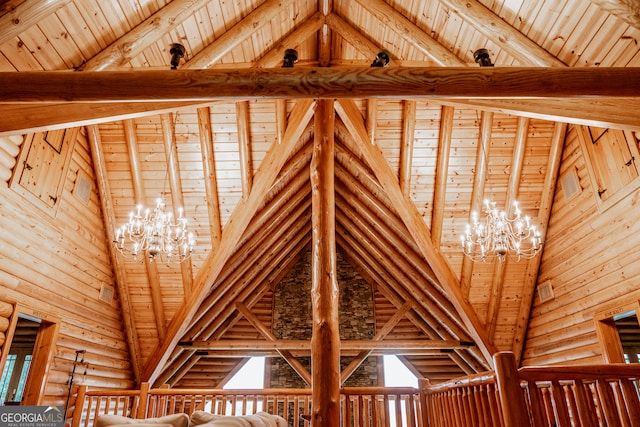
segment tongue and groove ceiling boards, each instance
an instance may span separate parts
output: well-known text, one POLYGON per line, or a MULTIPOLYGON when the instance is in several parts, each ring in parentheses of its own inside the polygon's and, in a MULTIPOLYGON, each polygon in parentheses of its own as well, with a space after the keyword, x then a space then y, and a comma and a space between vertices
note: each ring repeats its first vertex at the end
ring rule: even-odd
MULTIPOLYGON (((176 0, 60 1, 0 1, 0 72, 67 71, 71 73, 94 73, 159 71, 158 82, 173 75, 198 78, 197 70, 280 69, 285 49, 296 49, 299 58, 292 73, 302 76, 320 67, 347 73, 367 68, 382 49, 390 53, 389 77, 393 67, 446 67, 455 83, 455 68, 477 67, 472 53, 486 47, 496 67, 520 67, 520 84, 542 96, 496 97, 488 86, 486 96, 406 97, 399 83, 397 96, 344 97, 335 101, 335 178, 336 238, 339 253, 374 288, 377 336, 367 349, 344 341, 344 354, 398 352, 420 374, 436 381, 489 368, 488 356, 499 349, 521 353, 540 259, 500 264, 471 263, 459 249, 459 236, 471 213, 489 196, 502 206, 515 198, 543 229, 548 222, 567 123, 636 131, 640 128, 640 107, 636 92, 626 97, 556 97, 536 81, 534 67, 573 68, 635 67, 640 66, 638 13, 621 1, 458 1, 309 0, 197 1, 176 0), (170 46, 180 42, 187 51, 177 70, 169 70, 170 46)), ((222 382, 251 354, 281 355, 305 375, 295 356, 309 354, 309 347, 281 348, 270 333, 273 288, 309 252, 312 238, 310 169, 316 102, 285 86, 281 96, 241 98, 240 88, 235 97, 203 99, 189 96, 190 81, 183 81, 184 99, 164 99, 160 88, 131 89, 137 99, 111 99, 119 86, 90 88, 106 98, 63 101, 43 89, 40 99, 0 103, 0 135, 9 135, 80 126, 91 150, 108 235, 140 201, 151 207, 159 194, 165 194, 168 207, 183 206, 198 242, 192 259, 177 266, 112 258, 136 378, 186 387, 222 382)), ((67 86, 68 93, 80 93, 78 87, 67 86)))

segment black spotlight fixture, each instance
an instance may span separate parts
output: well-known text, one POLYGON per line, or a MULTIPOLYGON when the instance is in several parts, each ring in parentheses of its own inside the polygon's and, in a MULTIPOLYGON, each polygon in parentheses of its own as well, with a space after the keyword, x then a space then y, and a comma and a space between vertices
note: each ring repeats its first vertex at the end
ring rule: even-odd
POLYGON ((298 54, 296 50, 294 49, 286 49, 284 55, 283 63, 282 67, 285 68, 293 68, 295 63, 298 61, 298 54))
POLYGON ((371 67, 382 67, 387 66, 390 60, 390 56, 388 52, 384 50, 381 50, 377 55, 373 61, 371 65, 371 67))
POLYGON ((178 66, 180 62, 180 59, 184 57, 185 53, 185 49, 183 45, 176 43, 172 43, 170 49, 171 59, 170 61, 171 65, 171 69, 177 69, 178 66))
POLYGON ((484 48, 480 48, 473 53, 475 62, 479 64, 482 67, 492 67, 493 65, 490 58, 488 50, 484 48))

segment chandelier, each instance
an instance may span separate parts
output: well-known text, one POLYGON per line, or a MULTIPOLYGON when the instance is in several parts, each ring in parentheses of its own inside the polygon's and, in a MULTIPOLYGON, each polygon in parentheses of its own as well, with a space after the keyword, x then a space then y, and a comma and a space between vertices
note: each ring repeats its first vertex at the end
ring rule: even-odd
POLYGON ((143 211, 143 207, 139 204, 136 212, 130 212, 128 222, 116 230, 115 246, 120 253, 135 260, 139 259, 140 254, 147 255, 151 263, 158 258, 165 262, 182 262, 191 256, 195 242, 194 234, 187 231, 187 220, 183 215, 183 209, 179 208, 179 216, 176 220, 171 212, 165 212, 165 205, 163 199, 159 198, 153 210, 147 209, 143 211))
POLYGON ((472 213, 472 224, 467 224, 465 232, 461 237, 462 248, 465 254, 475 261, 491 262, 496 258, 502 263, 507 256, 516 261, 522 258, 533 258, 540 250, 542 246, 542 239, 541 234, 531 222, 528 216, 522 217, 517 202, 514 202, 514 216, 509 218, 506 211, 499 211, 493 201, 485 200, 485 219, 479 219, 477 211, 472 213))

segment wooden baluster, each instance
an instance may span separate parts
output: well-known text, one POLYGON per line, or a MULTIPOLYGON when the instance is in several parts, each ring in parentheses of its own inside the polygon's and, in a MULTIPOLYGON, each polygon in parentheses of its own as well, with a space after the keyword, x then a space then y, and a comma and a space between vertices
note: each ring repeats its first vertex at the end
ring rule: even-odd
POLYGON ((596 380, 596 386, 602 407, 602 411, 605 419, 609 427, 622 427, 618 415, 614 397, 613 392, 607 380, 600 380, 596 380))
POLYGON ((378 400, 377 398, 372 396, 371 408, 372 410, 372 426, 376 427, 380 425, 378 414, 378 400))
POLYGON ((535 427, 542 427, 545 425, 543 421, 544 420, 543 401, 542 394, 535 381, 527 381, 527 388, 530 406, 531 418, 535 427))
POLYGON ((579 380, 574 381, 574 392, 579 420, 579 421, 583 427, 595 427, 597 424, 597 420, 595 417, 595 411, 593 411, 593 405, 589 405, 589 401, 586 394, 584 381, 579 380))
POLYGON ((395 402, 395 412, 396 426, 402 426, 402 409, 401 411, 402 404, 402 400, 400 394, 396 395, 394 400, 395 402))
POLYGON ((632 381, 628 379, 621 379, 619 382, 625 405, 626 410, 632 426, 635 427, 640 426, 640 402, 638 392, 635 387, 632 381))
POLYGON ((558 427, 571 427, 571 422, 569 418, 569 415, 563 387, 558 381, 553 381, 551 386, 552 396, 553 401, 556 413, 556 419, 558 427))
POLYGON ((503 423, 500 406, 499 404, 498 393, 495 384, 487 384, 487 395, 489 402, 490 411, 491 419, 494 425, 502 425, 503 423))
POLYGON ((418 402, 417 398, 413 395, 409 395, 407 399, 407 407, 406 411, 408 420, 407 421, 407 427, 416 427, 416 413, 415 409, 418 402))

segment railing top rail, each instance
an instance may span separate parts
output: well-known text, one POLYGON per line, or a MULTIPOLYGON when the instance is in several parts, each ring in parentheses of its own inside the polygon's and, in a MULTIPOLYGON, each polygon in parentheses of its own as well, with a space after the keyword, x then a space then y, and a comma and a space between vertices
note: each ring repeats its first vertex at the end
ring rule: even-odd
POLYGON ((340 393, 346 395, 396 395, 419 394, 419 389, 412 387, 344 387, 340 389, 340 393))
POLYGON ((289 395, 287 396, 311 395, 311 389, 196 389, 164 388, 154 388, 149 390, 149 395, 167 396, 172 395, 217 395, 228 396, 237 395, 258 396, 289 395))
POLYGON ((135 397, 140 395, 140 390, 131 390, 109 389, 88 389, 86 392, 86 396, 103 397, 135 397))
POLYGON ((447 381, 437 384, 427 386, 422 390, 428 394, 439 393, 448 390, 488 384, 495 384, 495 372, 484 372, 482 373, 475 374, 460 378, 447 381))
MULTIPOLYGON (((159 388, 153 388, 148 390, 148 395, 153 396, 178 396, 195 395, 202 396, 206 395, 227 396, 311 396, 311 389, 283 389, 279 388, 257 389, 203 389, 159 388)), ((396 395, 419 394, 419 389, 411 387, 345 387, 340 390, 343 395, 396 395)), ((138 396, 141 390, 118 390, 114 389, 106 390, 95 390, 87 389, 86 396, 106 397, 109 396, 138 396)))
POLYGON ((566 366, 532 367, 525 367, 518 369, 518 375, 522 380, 529 381, 546 381, 573 380, 619 379, 624 378, 629 379, 631 378, 640 379, 640 364, 608 364, 606 365, 582 365, 566 366))

